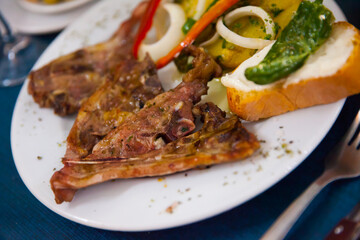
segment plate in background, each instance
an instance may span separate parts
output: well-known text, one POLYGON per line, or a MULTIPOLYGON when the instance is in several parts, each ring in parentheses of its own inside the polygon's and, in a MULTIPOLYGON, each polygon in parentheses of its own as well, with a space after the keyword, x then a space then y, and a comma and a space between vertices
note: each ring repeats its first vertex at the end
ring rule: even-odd
POLYGON ((72 10, 67 11, 62 13, 52 14, 40 14, 31 12, 24 9, 20 6, 16 0, 0 0, 0 9, 2 13, 9 23, 14 32, 18 32, 26 34, 45 34, 50 33, 57 32, 61 30, 85 12, 92 6, 96 3, 92 1, 85 4, 72 10))
POLYGON ((55 4, 49 4, 35 3, 25 0, 17 0, 19 5, 25 9, 32 12, 37 13, 46 14, 50 14, 59 13, 71 10, 79 7, 94 0, 73 0, 55 4))

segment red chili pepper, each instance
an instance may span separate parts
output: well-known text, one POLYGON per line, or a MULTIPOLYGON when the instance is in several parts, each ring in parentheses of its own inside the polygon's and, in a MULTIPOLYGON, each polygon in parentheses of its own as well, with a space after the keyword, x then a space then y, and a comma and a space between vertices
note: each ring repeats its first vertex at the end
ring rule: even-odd
POLYGON ((141 43, 145 38, 152 25, 153 19, 157 9, 158 8, 161 1, 162 0, 150 0, 148 4, 148 8, 143 17, 140 24, 134 43, 133 48, 133 55, 137 58, 138 58, 138 54, 139 48, 141 43))
POLYGON ((198 20, 187 34, 182 42, 168 53, 167 55, 159 59, 156 64, 158 69, 163 67, 167 65, 174 57, 186 47, 194 42, 194 41, 207 26, 213 21, 220 16, 227 10, 232 6, 240 0, 220 0, 212 7, 198 20))

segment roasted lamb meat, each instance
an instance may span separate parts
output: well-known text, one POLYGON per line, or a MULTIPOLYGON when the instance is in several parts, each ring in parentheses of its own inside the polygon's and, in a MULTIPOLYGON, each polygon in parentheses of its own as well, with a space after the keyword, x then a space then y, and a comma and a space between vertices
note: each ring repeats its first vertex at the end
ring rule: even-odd
POLYGON ((78 111, 82 103, 95 92, 95 91, 105 80, 104 75, 111 73, 127 60, 129 55, 131 55, 131 50, 136 32, 135 26, 139 21, 146 10, 147 3, 141 3, 133 12, 131 17, 121 25, 117 31, 108 41, 84 48, 54 60, 41 68, 30 73, 29 77, 28 92, 41 107, 54 108, 55 113, 62 116, 70 114, 78 111))
MULTIPOLYGON (((75 141, 74 148, 68 149, 69 151, 62 162, 73 161, 88 161, 92 159, 114 158, 118 157, 123 158, 135 157, 162 148, 168 143, 176 140, 192 132, 195 128, 195 120, 192 112, 194 105, 200 101, 202 95, 206 94, 207 90, 207 82, 213 78, 221 75, 221 69, 213 59, 202 49, 191 46, 184 51, 194 57, 193 64, 194 68, 187 73, 183 78, 183 82, 174 89, 161 94, 146 102, 143 108, 136 113, 127 115, 126 119, 122 119, 118 127, 111 131, 99 142, 93 148, 91 154, 84 158, 77 152, 72 149, 78 150, 77 146, 82 144, 75 141)), ((73 136, 70 134, 70 138, 78 139, 78 131, 75 130, 73 136)), ((81 120, 78 124, 73 125, 77 128, 81 125, 81 120)), ((98 99, 93 95, 89 100, 90 102, 93 98, 98 99)), ((91 131, 84 131, 84 134, 89 134, 91 131)), ((93 136, 84 136, 86 140, 93 136)), ((104 100, 112 101, 111 97, 104 100)), ((93 116, 90 112, 87 116, 93 116)), ((79 114, 84 113, 81 110, 79 114)), ((96 108, 99 105, 95 104, 96 108)))
POLYGON ((146 102, 163 92, 157 73, 156 67, 153 61, 147 56, 143 61, 139 62, 129 55, 129 59, 119 66, 115 73, 108 75, 104 84, 97 89, 95 93, 82 104, 76 119, 67 139, 67 149, 65 157, 73 159, 86 157, 91 151, 94 145, 98 142, 113 129, 120 125, 121 122, 128 118, 143 107, 146 102))
POLYGON ((146 153, 152 150, 160 148, 166 143, 173 141, 188 134, 195 129, 194 118, 192 112, 193 105, 200 101, 202 95, 207 94, 207 82, 216 76, 220 76, 222 70, 211 57, 205 53, 203 49, 198 48, 191 46, 184 51, 194 56, 193 64, 194 68, 185 75, 182 82, 175 88, 169 91, 159 95, 145 103, 145 107, 135 114, 129 117, 120 124, 117 128, 113 130, 94 146, 92 153, 87 158, 127 157, 131 157, 146 153))
POLYGON ((57 172, 52 176, 51 183, 52 188, 55 194, 55 199, 57 203, 72 200, 76 190, 113 179, 119 179, 165 175, 198 167, 200 167, 243 159, 253 154, 259 147, 259 143, 254 135, 250 133, 243 127, 238 118, 234 116, 227 118, 225 113, 220 110, 217 106, 211 103, 196 106, 193 110, 194 115, 200 115, 204 124, 201 130, 169 143, 159 149, 144 154, 129 158, 117 157, 112 157, 95 159, 91 158, 80 161, 75 161, 68 159, 64 161, 64 168, 57 172))

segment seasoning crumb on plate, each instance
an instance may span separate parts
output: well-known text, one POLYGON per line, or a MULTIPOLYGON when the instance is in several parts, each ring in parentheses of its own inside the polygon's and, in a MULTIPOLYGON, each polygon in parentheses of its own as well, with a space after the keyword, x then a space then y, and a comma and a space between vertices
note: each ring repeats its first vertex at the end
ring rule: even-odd
POLYGON ((180 201, 176 201, 167 208, 166 208, 165 212, 171 214, 175 211, 174 210, 182 203, 180 201))

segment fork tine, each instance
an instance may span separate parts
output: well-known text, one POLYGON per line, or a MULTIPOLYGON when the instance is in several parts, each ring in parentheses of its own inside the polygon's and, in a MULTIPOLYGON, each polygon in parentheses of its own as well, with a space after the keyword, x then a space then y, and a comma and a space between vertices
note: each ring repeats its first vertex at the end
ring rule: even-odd
MULTIPOLYGON (((356 149, 358 150, 360 146, 360 131, 359 127, 360 129, 360 124, 358 124, 358 126, 356 130, 355 131, 353 139, 355 140, 351 141, 354 142, 355 146, 356 149)), ((349 143, 351 144, 353 143, 349 143)))
POLYGON ((349 129, 346 135, 347 137, 345 141, 350 145, 351 145, 354 141, 356 145, 357 144, 360 142, 360 134, 358 133, 356 137, 356 134, 357 130, 360 125, 360 110, 359 110, 349 129))

